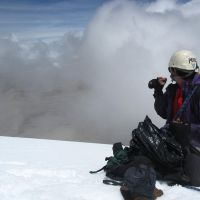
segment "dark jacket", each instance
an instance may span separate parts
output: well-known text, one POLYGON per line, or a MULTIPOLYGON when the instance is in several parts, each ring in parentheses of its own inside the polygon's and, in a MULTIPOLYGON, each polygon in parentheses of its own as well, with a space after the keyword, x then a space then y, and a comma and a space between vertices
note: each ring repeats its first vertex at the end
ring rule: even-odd
MULTIPOLYGON (((191 98, 182 117, 183 121, 190 124, 191 126, 191 133, 192 143, 196 146, 200 147, 200 75, 198 72, 194 77, 192 81, 192 83, 191 90, 195 85, 199 85, 197 89, 191 98)), ((170 123, 173 119, 172 118, 172 109, 175 96, 176 92, 177 84, 169 84, 167 88, 166 87, 166 91, 164 94, 161 90, 159 91, 155 91, 154 95, 155 99, 154 107, 158 115, 167 120, 166 123, 170 123)), ((184 95, 187 96, 187 94, 184 95)))

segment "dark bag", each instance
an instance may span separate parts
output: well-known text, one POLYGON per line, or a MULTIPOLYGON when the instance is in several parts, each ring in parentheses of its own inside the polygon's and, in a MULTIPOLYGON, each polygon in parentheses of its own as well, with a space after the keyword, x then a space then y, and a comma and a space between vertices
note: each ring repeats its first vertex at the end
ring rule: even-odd
POLYGON ((151 167, 144 165, 141 164, 137 166, 133 166, 127 169, 124 175, 123 185, 127 186, 127 187, 132 195, 133 196, 142 196, 147 198, 152 199, 153 193, 155 188, 156 180, 156 174, 155 170, 151 167))
POLYGON ((106 176, 112 179, 117 180, 122 180, 127 169, 133 166, 140 165, 138 164, 143 164, 151 167, 152 163, 147 157, 143 156, 139 156, 134 153, 131 148, 127 147, 123 147, 121 142, 114 144, 112 150, 113 148, 113 156, 109 157, 108 156, 105 160, 107 161, 106 167, 105 165, 104 170, 106 172, 106 176))
MULTIPOLYGON (((104 184, 111 185, 122 186, 120 189, 121 193, 125 200, 130 200, 139 197, 143 199, 152 200, 153 196, 157 195, 153 193, 155 192, 156 177, 156 173, 154 169, 149 165, 141 164, 134 162, 132 162, 132 166, 129 166, 124 172, 124 174, 121 180, 106 179, 102 181, 104 184)), ((161 193, 159 196, 162 195, 161 193)))
POLYGON ((149 158, 157 165, 165 167, 167 169, 173 169, 177 167, 181 166, 184 158, 181 146, 179 143, 178 144, 169 130, 161 130, 153 124, 148 116, 146 116, 145 120, 142 122, 140 122, 137 128, 133 130, 132 135, 132 139, 130 143, 130 147, 140 149, 140 151, 149 158))
POLYGON ((96 173, 102 170, 104 170, 106 174, 106 176, 112 179, 117 180, 122 180, 124 173, 129 166, 130 161, 128 157, 128 153, 129 149, 128 147, 123 148, 122 143, 120 142, 113 144, 113 156, 107 157, 106 156, 105 161, 107 161, 106 165, 100 169, 96 171, 90 171, 91 174, 96 173))
POLYGON ((128 148, 123 148, 122 143, 118 142, 120 143, 117 143, 113 144, 113 156, 107 157, 104 159, 108 162, 107 163, 104 167, 104 171, 106 172, 106 176, 113 179, 117 180, 121 180, 123 177, 124 173, 129 166, 130 160, 129 162, 128 155, 128 148))
POLYGON ((90 173, 96 173, 102 170, 104 170, 108 178, 119 181, 122 181, 125 173, 127 169, 133 166, 135 166, 139 164, 143 164, 148 166, 152 166, 152 162, 146 157, 144 156, 140 156, 136 155, 132 148, 126 147, 123 148, 123 146, 121 142, 119 142, 112 145, 114 146, 112 148, 113 152, 113 156, 107 157, 105 159, 107 162, 105 166, 99 170, 95 171, 90 171, 90 173))

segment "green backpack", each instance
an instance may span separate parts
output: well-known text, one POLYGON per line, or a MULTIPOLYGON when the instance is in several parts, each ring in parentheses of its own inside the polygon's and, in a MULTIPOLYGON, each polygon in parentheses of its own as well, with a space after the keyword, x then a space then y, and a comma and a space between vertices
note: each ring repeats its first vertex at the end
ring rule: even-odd
POLYGON ((144 156, 139 156, 134 153, 133 155, 133 151, 135 149, 128 147, 123 147, 122 143, 120 142, 113 144, 112 151, 113 149, 113 156, 107 157, 106 156, 105 161, 107 161, 106 165, 100 169, 96 171, 90 171, 91 174, 96 173, 100 171, 104 170, 106 174, 106 176, 112 179, 120 181, 123 179, 125 171, 129 168, 136 165, 138 163, 143 163, 147 165, 151 165, 152 164, 150 160, 144 156))

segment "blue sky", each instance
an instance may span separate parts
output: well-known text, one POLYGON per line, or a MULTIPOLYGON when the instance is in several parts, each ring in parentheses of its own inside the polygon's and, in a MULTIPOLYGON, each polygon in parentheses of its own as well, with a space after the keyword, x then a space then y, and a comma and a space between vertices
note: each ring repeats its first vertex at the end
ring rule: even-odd
MULTIPOLYGON (((35 35, 45 33, 45 30, 53 35, 58 35, 63 33, 70 29, 83 29, 87 24, 94 14, 97 8, 101 6, 104 3, 111 0, 0 0, 0 27, 1 25, 0 33, 0 37, 5 36, 12 33, 18 35, 23 34, 22 38, 31 34, 31 33, 35 35)), ((134 0, 132 1, 145 2, 150 2, 154 0, 134 0)), ((179 0, 179 2, 185 2, 188 0, 179 0)))
POLYGON ((0 1, 0 18, 1 32, 20 31, 21 29, 25 29, 42 27, 46 26, 47 27, 51 26, 52 27, 84 27, 95 12, 95 11, 105 0, 61 0, 24 0, 12 1, 0 1))

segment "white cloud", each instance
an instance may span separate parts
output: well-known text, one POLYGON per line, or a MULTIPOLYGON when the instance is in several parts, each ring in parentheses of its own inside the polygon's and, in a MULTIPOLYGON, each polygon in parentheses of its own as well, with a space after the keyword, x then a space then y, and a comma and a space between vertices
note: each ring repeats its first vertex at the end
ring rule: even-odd
POLYGON ((156 1, 150 4, 152 5, 148 6, 147 11, 154 12, 163 13, 167 11, 170 11, 176 9, 177 4, 177 0, 158 0, 156 1))
POLYGON ((161 75, 168 76, 167 68, 169 58, 173 52, 179 49, 191 49, 198 57, 200 28, 199 15, 196 11, 195 21, 193 15, 185 14, 184 8, 191 14, 196 4, 194 0, 184 5, 171 1, 173 8, 161 0, 151 4, 139 5, 129 0, 115 0, 104 4, 98 11, 85 30, 70 31, 59 39, 47 43, 41 40, 28 42, 15 37, 0 40, 0 131, 2 135, 6 134, 26 136, 60 138, 111 143, 118 141, 128 142, 132 130, 148 114, 159 127, 164 123, 156 114, 153 108, 153 100, 152 91, 147 88, 148 80, 161 75), (160 5, 161 11, 151 9, 156 5, 160 5))
POLYGON ((192 1, 191 1, 183 5, 182 5, 180 9, 183 15, 187 17, 193 17, 195 18, 199 16, 200 12, 199 5, 200 7, 200 1, 198 0, 194 0, 192 1))

